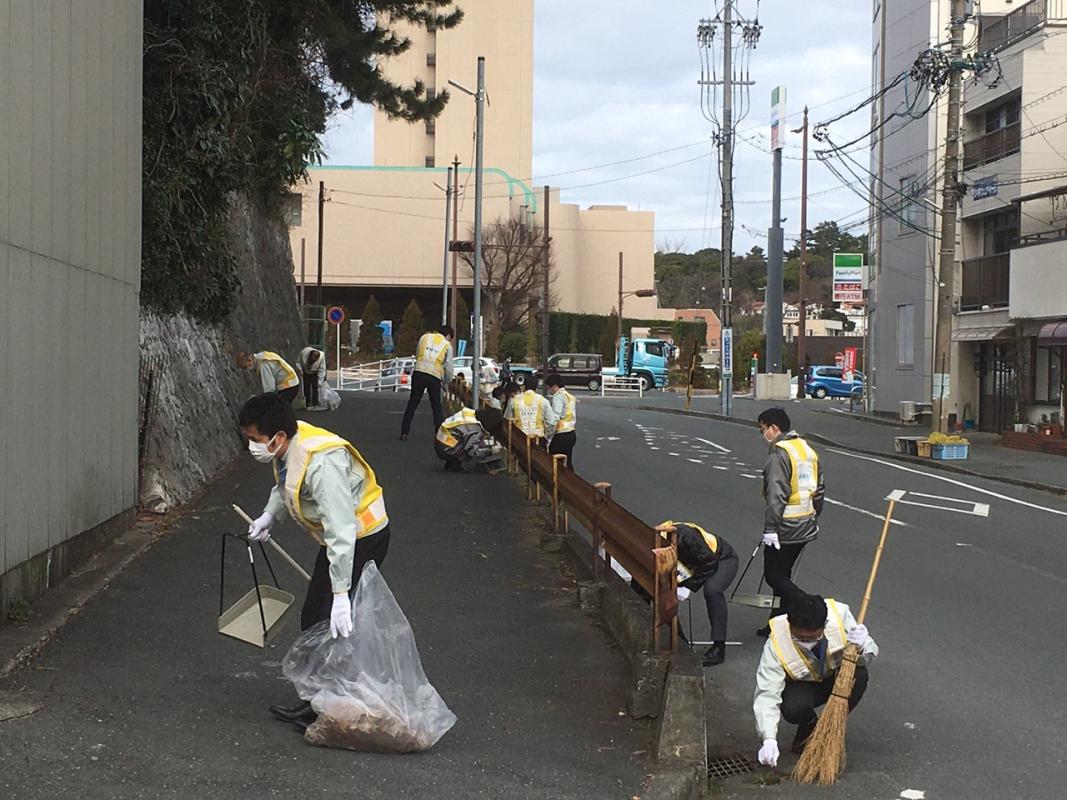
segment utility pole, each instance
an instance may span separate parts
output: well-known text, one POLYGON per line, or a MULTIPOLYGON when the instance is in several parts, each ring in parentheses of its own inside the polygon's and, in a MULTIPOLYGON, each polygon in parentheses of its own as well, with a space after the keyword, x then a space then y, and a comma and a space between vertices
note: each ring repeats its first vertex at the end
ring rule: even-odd
POLYGON ((306 286, 305 281, 306 276, 305 269, 305 249, 306 241, 304 237, 301 238, 300 257, 300 272, 301 276, 300 283, 300 294, 299 296, 301 308, 305 305, 305 290, 306 286))
POLYGON ((483 344, 481 320, 481 301, 483 260, 482 243, 483 163, 484 139, 485 65, 485 57, 479 56, 477 62, 477 89, 475 97, 476 109, 476 152, 475 175, 475 231, 474 238, 475 258, 472 338, 474 347, 472 370, 472 405, 475 410, 480 408, 479 400, 481 369, 481 358, 483 354, 483 344))
POLYGON ((801 201, 800 224, 801 231, 800 246, 800 261, 798 273, 799 325, 797 341, 798 398, 804 398, 806 394, 806 302, 806 245, 808 192, 807 188, 808 140, 809 126, 807 105, 803 112, 802 136, 801 201))
POLYGON ((316 305, 322 306, 323 261, 324 212, 325 196, 325 192, 324 181, 319 181, 318 206, 318 228, 317 251, 317 272, 316 305))
MULTIPOLYGON (((865 315, 865 334, 863 364, 864 380, 864 411, 869 414, 873 412, 877 377, 873 364, 873 351, 877 344, 877 338, 872 330, 871 305, 877 301, 877 288, 870 271, 873 267, 876 276, 881 269, 883 226, 884 215, 881 209, 885 176, 884 172, 885 130, 880 130, 878 134, 877 157, 878 166, 876 188, 879 201, 872 210, 878 223, 873 227, 875 255, 874 264, 868 264, 864 311, 865 315)), ((887 12, 886 2, 879 8, 880 22, 879 69, 879 91, 878 124, 883 125, 885 118, 885 88, 887 12)))
MULTIPOLYGON (((452 256, 451 297, 450 324, 454 331, 458 332, 458 252, 453 251, 452 256)), ((460 162, 457 155, 454 156, 452 177, 454 182, 452 186, 454 199, 452 211, 453 216, 452 235, 452 245, 458 240, 458 230, 459 182, 458 178, 460 162)))
POLYGON ((616 346, 618 346, 618 339, 622 337, 623 333, 623 252, 619 250, 618 257, 618 310, 617 339, 616 346))
POLYGON ((782 335, 783 265, 784 236, 781 224, 781 185, 783 129, 780 118, 785 101, 785 87, 779 86, 772 93, 772 145, 773 167, 772 190, 772 222, 768 232, 768 281, 765 299, 766 343, 766 372, 771 373, 782 373, 782 335))
POLYGON ((448 290, 449 286, 448 271, 450 236, 450 219, 452 200, 452 188, 453 168, 449 165, 448 172, 448 178, 445 189, 446 206, 445 211, 445 229, 443 255, 442 302, 441 313, 441 324, 445 325, 447 321, 448 303, 448 290))
POLYGON ((958 194, 957 196, 962 71, 958 65, 962 62, 963 37, 966 14, 964 0, 952 0, 950 9, 951 45, 948 103, 942 196, 941 223, 934 349, 934 369, 932 389, 933 411, 931 423, 934 432, 947 430, 947 408, 946 397, 950 389, 951 361, 951 330, 953 315, 956 229, 958 194))
POLYGON ((543 297, 541 341, 542 366, 546 366, 549 358, 550 308, 550 245, 551 241, 550 230, 550 187, 545 185, 543 201, 544 209, 543 243, 542 248, 543 270, 543 297))

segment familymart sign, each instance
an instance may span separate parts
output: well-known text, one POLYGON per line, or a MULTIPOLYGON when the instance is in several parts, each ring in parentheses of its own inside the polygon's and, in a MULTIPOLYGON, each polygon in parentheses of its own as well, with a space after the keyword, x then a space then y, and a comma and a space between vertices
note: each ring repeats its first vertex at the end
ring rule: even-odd
POLYGON ((863 303, 863 254, 849 253, 833 253, 832 292, 832 302, 863 303))

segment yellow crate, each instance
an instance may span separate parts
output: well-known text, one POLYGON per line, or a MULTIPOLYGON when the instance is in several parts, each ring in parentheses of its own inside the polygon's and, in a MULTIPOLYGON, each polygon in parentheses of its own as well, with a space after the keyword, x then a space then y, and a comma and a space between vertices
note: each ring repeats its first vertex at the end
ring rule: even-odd
POLYGON ((916 443, 917 451, 917 455, 920 457, 931 458, 931 441, 923 439, 925 440, 920 440, 916 443))

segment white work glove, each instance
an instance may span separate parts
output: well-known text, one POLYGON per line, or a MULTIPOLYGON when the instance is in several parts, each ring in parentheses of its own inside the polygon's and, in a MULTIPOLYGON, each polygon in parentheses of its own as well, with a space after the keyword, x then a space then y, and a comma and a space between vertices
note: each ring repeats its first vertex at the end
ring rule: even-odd
POLYGON ((248 536, 250 540, 258 542, 266 542, 270 537, 270 529, 274 522, 274 518, 269 512, 265 512, 253 521, 248 530, 248 536))
POLYGON ((776 739, 765 739, 758 753, 758 759, 761 764, 771 767, 776 767, 780 753, 776 739))
POLYGON ((862 650, 865 645, 871 640, 866 626, 862 624, 858 624, 847 631, 847 638, 849 643, 853 644, 862 650))
POLYGON ((762 535, 762 544, 766 547, 772 547, 779 550, 781 549, 778 533, 774 532, 764 532, 762 535))
POLYGON ((346 592, 334 594, 330 621, 332 637, 336 639, 339 636, 347 638, 352 630, 352 615, 351 602, 346 592))
POLYGON ((685 587, 679 586, 677 589, 677 595, 679 602, 683 602, 687 600, 691 595, 691 591, 685 587))

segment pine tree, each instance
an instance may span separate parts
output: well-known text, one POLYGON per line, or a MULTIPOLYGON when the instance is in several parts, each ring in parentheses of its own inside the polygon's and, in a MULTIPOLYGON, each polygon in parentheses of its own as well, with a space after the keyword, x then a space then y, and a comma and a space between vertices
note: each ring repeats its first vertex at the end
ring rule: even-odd
POLYGON ((568 344, 568 351, 574 353, 578 352, 579 346, 578 338, 579 339, 578 321, 576 320, 572 322, 568 344))
POLYGON ((362 312, 360 332, 357 343, 357 350, 362 361, 373 361, 383 353, 384 347, 382 331, 379 325, 382 321, 381 311, 375 296, 371 294, 362 312))
POLYGON ((396 356, 407 356, 414 355, 420 338, 426 329, 424 318, 416 299, 412 299, 405 310, 396 339, 396 356))
POLYGON ((616 350, 618 330, 618 315, 614 307, 612 312, 608 317, 604 325, 599 342, 599 350, 604 359, 604 365, 614 364, 617 355, 616 350))

